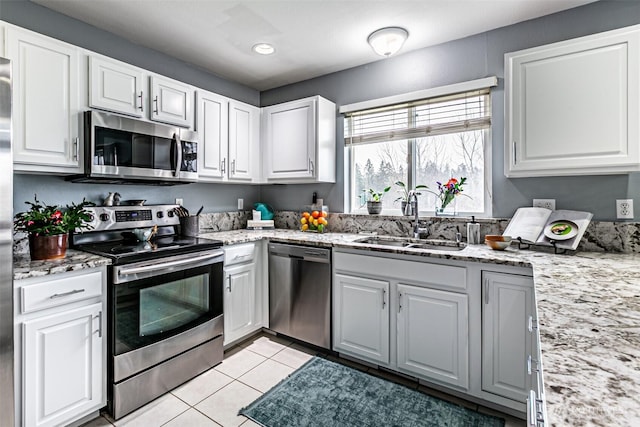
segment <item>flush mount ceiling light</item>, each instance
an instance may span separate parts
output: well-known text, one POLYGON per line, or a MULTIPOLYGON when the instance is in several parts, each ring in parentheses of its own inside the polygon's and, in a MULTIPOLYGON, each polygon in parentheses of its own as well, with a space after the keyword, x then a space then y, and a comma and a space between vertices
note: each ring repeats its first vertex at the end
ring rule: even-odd
POLYGON ((269 55, 274 53, 275 52, 275 48, 270 44, 266 43, 258 43, 252 47, 252 50, 257 53, 263 55, 269 55))
POLYGON ((408 31, 400 27, 385 27, 375 31, 368 36, 367 41, 378 55, 389 57, 399 51, 408 37, 408 31))

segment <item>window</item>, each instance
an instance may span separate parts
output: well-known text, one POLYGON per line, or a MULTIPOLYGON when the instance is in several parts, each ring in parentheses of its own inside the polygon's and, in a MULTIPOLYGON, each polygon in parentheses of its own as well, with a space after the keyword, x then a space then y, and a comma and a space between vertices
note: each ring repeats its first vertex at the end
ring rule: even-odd
MULTIPOLYGON (((468 197, 458 196, 455 200, 457 211, 464 214, 490 215, 490 92, 489 87, 442 96, 433 97, 381 107, 345 112, 345 138, 346 186, 351 212, 366 212, 364 205, 368 190, 382 191, 386 186, 391 186, 391 191, 383 198, 383 213, 400 213, 399 193, 400 187, 393 185, 397 181, 403 181, 410 189, 420 184, 428 186, 431 191, 437 192, 437 182, 445 182, 450 178, 467 177, 462 193, 468 197)), ((434 212, 436 205, 436 195, 422 189, 419 199, 420 210, 426 214, 434 212)))

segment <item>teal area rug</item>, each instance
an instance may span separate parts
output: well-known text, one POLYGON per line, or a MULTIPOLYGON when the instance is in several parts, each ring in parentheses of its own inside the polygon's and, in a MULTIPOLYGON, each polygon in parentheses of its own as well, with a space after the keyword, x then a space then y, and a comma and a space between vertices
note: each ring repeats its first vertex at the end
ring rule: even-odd
POLYGON ((444 427, 504 427, 504 420, 477 412, 427 395, 420 392, 322 358, 315 357, 302 367, 248 406, 240 410, 240 414, 248 417, 262 426, 271 427, 299 426, 328 427, 362 427, 366 426, 403 427, 425 426, 444 427))

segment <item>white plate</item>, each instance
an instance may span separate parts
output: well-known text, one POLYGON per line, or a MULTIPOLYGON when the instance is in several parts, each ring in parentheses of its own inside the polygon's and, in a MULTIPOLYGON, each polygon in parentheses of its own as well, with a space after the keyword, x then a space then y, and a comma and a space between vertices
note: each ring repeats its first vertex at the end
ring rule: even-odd
POLYGON ((576 236, 578 232, 578 226, 574 222, 567 220, 558 220, 551 223, 545 227, 544 234, 549 239, 558 241, 563 240, 567 240, 572 238, 576 236), (564 229, 561 231, 559 230, 564 229))

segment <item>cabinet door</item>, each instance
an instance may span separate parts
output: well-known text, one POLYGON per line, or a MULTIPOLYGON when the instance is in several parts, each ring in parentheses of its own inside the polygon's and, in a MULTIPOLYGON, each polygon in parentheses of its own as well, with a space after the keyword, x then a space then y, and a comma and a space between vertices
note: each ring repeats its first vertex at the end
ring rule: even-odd
POLYGON ((531 385, 531 380, 527 370, 527 359, 532 353, 532 336, 528 329, 529 318, 533 312, 533 282, 531 277, 491 272, 483 272, 482 348, 482 386, 483 390, 522 402, 524 402, 531 385))
POLYGON ((199 136, 198 157, 200 163, 197 175, 205 180, 224 180, 227 176, 228 161, 227 156, 228 134, 229 100, 222 96, 208 92, 198 91, 196 130, 199 136))
POLYGON ((8 57, 12 60, 14 100, 13 116, 14 156, 15 170, 64 172, 68 173, 80 172, 80 163, 79 118, 80 114, 79 87, 79 55, 76 47, 31 32, 10 28, 7 32, 8 57))
POLYGON ((361 357, 366 360, 385 364, 389 364, 389 282, 340 274, 335 274, 334 280, 333 330, 334 350, 361 357))
POLYGON ((640 125, 638 120, 640 100, 640 30, 622 29, 505 55, 506 101, 505 175, 510 177, 535 176, 577 175, 583 173, 612 173, 638 170, 640 166, 640 125))
POLYGON ((258 319, 256 319, 256 279, 255 277, 256 263, 249 263, 225 268, 224 318, 224 343, 228 344, 258 329, 258 319))
POLYGON ((264 112, 265 118, 265 136, 267 147, 267 152, 265 168, 267 179, 311 178, 315 176, 315 128, 316 104, 314 100, 306 100, 296 101, 265 108, 264 112))
POLYGON ((259 133, 259 120, 260 112, 259 108, 246 104, 230 100, 229 107, 229 179, 234 180, 252 180, 258 176, 258 172, 256 168, 259 151, 258 137, 259 133))
POLYGON ((151 120, 187 127, 192 127, 192 107, 193 91, 188 85, 175 81, 154 76, 150 76, 151 88, 151 120))
POLYGON ((103 370, 102 303, 96 303, 91 305, 28 321, 23 322, 23 418, 25 426, 52 426, 63 425, 102 407, 106 402, 104 393, 103 370))
POLYGON ((469 384, 468 367, 469 363, 468 344, 468 295, 407 285, 398 285, 398 330, 397 341, 398 369, 416 374, 423 378, 467 389, 469 384))
POLYGON ((89 105, 92 107, 129 115, 137 117, 143 117, 145 95, 143 85, 144 76, 141 70, 118 62, 92 56, 89 60, 89 105))

